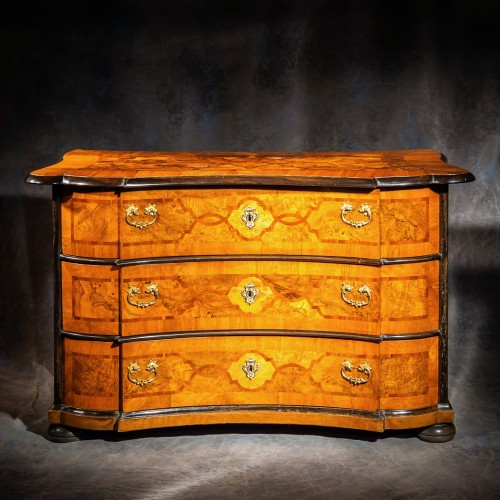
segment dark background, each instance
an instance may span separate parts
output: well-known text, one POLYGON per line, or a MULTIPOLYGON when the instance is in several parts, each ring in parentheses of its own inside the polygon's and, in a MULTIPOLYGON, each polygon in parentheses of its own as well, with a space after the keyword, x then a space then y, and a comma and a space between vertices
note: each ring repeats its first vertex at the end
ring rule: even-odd
MULTIPOLYGON (((58 161, 65 152, 75 148, 182 151, 344 151, 431 148, 444 152, 450 163, 473 171, 477 181, 450 187, 450 398, 468 444, 455 438, 456 461, 477 454, 474 474, 456 495, 469 493, 467 484, 485 499, 499 489, 493 470, 498 465, 500 316, 498 255, 500 136, 500 1, 487 1, 211 1, 49 1, 9 3, 12 12, 1 16, 0 141, 1 246, 0 263, 0 358, 1 380, 0 415, 4 417, 0 458, 13 464, 9 478, 24 478, 26 496, 39 490, 43 475, 19 448, 42 447, 46 458, 54 448, 44 438, 52 381, 52 240, 50 187, 26 185, 23 178, 32 170, 58 161)), ((55 474, 52 484, 64 488, 63 479, 55 474)), ((166 434, 162 439, 181 439, 183 434, 166 434)), ((172 498, 191 498, 189 489, 172 498)), ((459 464, 453 480, 461 485, 459 464)), ((294 439, 301 439, 301 431, 290 431, 294 439)), ((408 446, 406 441, 397 441, 398 450, 408 446)), ((249 434, 250 445, 261 436, 249 434)), ((280 440, 275 430, 269 439, 280 440)), ((226 442, 232 436, 220 431, 226 442)))

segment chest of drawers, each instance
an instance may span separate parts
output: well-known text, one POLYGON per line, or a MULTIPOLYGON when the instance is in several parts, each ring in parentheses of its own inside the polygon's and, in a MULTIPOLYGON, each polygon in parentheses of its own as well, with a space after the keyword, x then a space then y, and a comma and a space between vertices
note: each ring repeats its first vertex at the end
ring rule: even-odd
POLYGON ((73 439, 71 428, 126 431, 158 427, 224 423, 281 423, 342 427, 382 432, 386 429, 418 429, 417 436, 428 441, 448 441, 454 436, 453 411, 447 398, 447 184, 474 180, 468 171, 448 165, 438 152, 430 150, 348 153, 170 153, 73 150, 60 163, 30 173, 27 182, 53 185, 55 224, 55 402, 49 413, 49 434, 56 440, 73 439))

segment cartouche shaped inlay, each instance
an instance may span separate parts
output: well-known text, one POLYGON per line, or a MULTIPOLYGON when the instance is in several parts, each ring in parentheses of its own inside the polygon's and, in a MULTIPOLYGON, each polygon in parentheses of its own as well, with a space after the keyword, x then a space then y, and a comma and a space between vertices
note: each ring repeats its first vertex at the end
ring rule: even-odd
POLYGON ((236 209, 231 212, 228 218, 228 222, 240 235, 246 239, 253 239, 258 237, 270 227, 274 222, 274 218, 263 202, 257 199, 249 198, 241 201, 236 209))

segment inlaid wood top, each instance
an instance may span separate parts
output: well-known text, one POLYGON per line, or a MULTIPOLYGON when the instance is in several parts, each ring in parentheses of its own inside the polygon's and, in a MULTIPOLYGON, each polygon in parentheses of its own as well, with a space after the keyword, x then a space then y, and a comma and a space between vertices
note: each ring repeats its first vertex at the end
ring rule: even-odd
POLYGON ((259 152, 147 152, 75 150, 65 154, 62 161, 53 165, 32 172, 25 181, 37 184, 57 184, 74 186, 105 187, 125 187, 238 185, 307 186, 366 188, 458 183, 474 181, 474 176, 465 169, 448 165, 445 158, 436 150, 418 150, 355 152, 278 153, 259 152))

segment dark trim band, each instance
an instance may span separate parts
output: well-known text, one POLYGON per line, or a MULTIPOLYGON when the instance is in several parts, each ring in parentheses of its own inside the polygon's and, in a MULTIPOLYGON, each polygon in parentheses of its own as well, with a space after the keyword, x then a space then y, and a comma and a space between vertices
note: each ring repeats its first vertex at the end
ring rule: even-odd
POLYGON ((275 186, 286 187, 291 186, 337 188, 362 188, 367 189, 437 185, 470 182, 474 180, 474 176, 468 172, 466 173, 444 175, 434 174, 418 176, 359 178, 327 177, 281 176, 245 176, 241 175, 166 177, 138 178, 105 178, 81 177, 68 175, 48 176, 28 175, 25 179, 26 183, 37 184, 47 184, 80 187, 99 187, 128 189, 167 188, 195 187, 200 186, 207 188, 225 186, 236 187, 240 186, 245 187, 251 186, 260 187, 275 186))
POLYGON ((61 404, 54 404, 52 410, 85 417, 108 419, 113 418, 119 420, 130 420, 142 418, 192 414, 250 412, 270 411, 284 413, 309 413, 333 415, 341 415, 362 417, 377 420, 382 420, 386 417, 406 417, 417 416, 438 411, 451 411, 452 407, 448 404, 440 404, 412 410, 381 410, 374 412, 363 410, 350 409, 334 407, 312 406, 274 405, 242 405, 198 406, 156 409, 125 412, 109 410, 89 410, 72 407, 61 404))
POLYGON ((400 258, 364 259, 362 258, 301 255, 284 255, 278 254, 256 255, 245 254, 239 255, 232 254, 222 255, 196 255, 165 257, 158 257, 134 259, 124 259, 81 257, 61 253, 59 257, 61 261, 79 264, 101 265, 122 267, 151 264, 171 264, 189 262, 241 261, 276 261, 299 262, 332 263, 351 265, 360 265, 376 267, 380 267, 384 265, 390 265, 410 263, 419 263, 437 260, 441 260, 441 254, 432 254, 421 256, 400 258))
POLYGON ((208 330, 192 331, 164 332, 126 336, 121 336, 98 334, 87 334, 61 330, 58 332, 61 337, 77 340, 108 342, 123 344, 127 343, 185 338, 208 337, 251 336, 299 337, 322 338, 326 338, 342 340, 352 340, 376 343, 387 341, 414 340, 432 337, 439 336, 440 330, 435 330, 426 332, 392 335, 384 334, 380 335, 355 334, 344 332, 335 332, 308 330, 261 330, 208 330))

